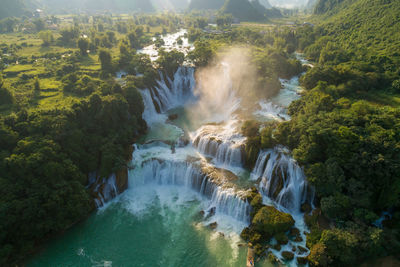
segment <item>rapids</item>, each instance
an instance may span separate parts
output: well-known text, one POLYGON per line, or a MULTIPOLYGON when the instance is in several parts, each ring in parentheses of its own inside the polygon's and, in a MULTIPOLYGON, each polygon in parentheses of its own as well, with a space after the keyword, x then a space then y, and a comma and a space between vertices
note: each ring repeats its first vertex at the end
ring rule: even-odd
MULTIPOLYGON (((38 255, 29 262, 28 266, 58 265, 79 266, 241 266, 245 264, 247 251, 239 235, 250 222, 251 207, 244 196, 252 186, 257 186, 262 194, 264 203, 274 206, 281 210, 292 214, 304 241, 298 242, 291 241, 282 248, 290 251, 290 246, 305 246, 305 226, 300 209, 301 203, 313 203, 313 190, 307 184, 306 178, 301 168, 290 156, 290 152, 281 146, 260 152, 255 168, 250 173, 244 169, 244 147, 246 138, 240 134, 242 120, 237 112, 241 101, 234 92, 229 74, 229 66, 222 62, 223 75, 218 92, 202 90, 201 81, 195 81, 195 68, 184 66, 179 68, 172 79, 160 73, 157 86, 140 90, 145 108, 143 116, 149 127, 149 131, 139 144, 135 144, 129 168, 128 189, 111 201, 118 192, 115 186, 115 174, 104 180, 100 199, 96 200, 99 210, 86 221, 75 226, 63 236, 53 241, 38 255), (177 115, 178 119, 172 121, 167 117, 172 114, 177 115)), ((283 88, 277 97, 259 102, 259 109, 254 112, 253 117, 261 121, 276 120, 291 120, 286 111, 289 104, 300 97, 300 89, 297 76, 288 81, 281 80, 283 88)), ((176 34, 164 36, 165 50, 177 48, 186 53, 192 49, 184 35, 184 30, 176 34), (183 39, 183 46, 176 45, 179 38, 183 39)), ((153 45, 138 51, 149 55, 154 61, 159 54, 153 45)), ((280 252, 271 250, 278 258, 282 259, 280 252)), ((296 259, 285 264, 296 266, 296 259)), ((268 262, 263 262, 258 266, 271 266, 268 262)), ((305 255, 296 251, 296 255, 305 255)))

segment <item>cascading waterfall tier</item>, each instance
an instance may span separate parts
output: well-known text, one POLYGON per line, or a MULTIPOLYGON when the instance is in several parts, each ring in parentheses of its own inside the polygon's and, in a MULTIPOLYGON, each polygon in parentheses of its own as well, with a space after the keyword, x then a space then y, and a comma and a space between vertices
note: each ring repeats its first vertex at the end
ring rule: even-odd
MULTIPOLYGON (((186 161, 175 161, 153 158, 143 162, 140 169, 140 173, 135 174, 131 186, 139 186, 154 183, 158 185, 172 185, 183 186, 195 191, 210 200, 208 210, 215 209, 215 213, 219 213, 230 216, 239 221, 249 223, 251 207, 245 199, 246 192, 237 190, 233 187, 231 183, 227 180, 229 176, 225 174, 222 175, 219 170, 211 166, 202 166, 198 163, 194 163, 186 161)), ((132 171, 136 172, 137 170, 132 171)))
POLYGON ((243 167, 243 152, 245 139, 237 130, 237 120, 232 120, 227 123, 220 125, 207 125, 203 126, 193 134, 192 140, 193 146, 197 148, 199 152, 206 156, 214 157, 216 163, 220 165, 236 167, 243 167))
POLYGON ((156 110, 160 113, 162 113, 179 106, 183 104, 191 98, 193 97, 193 90, 195 86, 194 69, 195 68, 180 66, 174 75, 173 79, 162 73, 161 71, 159 72, 160 78, 157 82, 157 86, 150 89, 151 96, 156 110))
POLYGON ((314 190, 307 182, 304 172, 294 159, 290 155, 288 149, 279 146, 272 149, 270 149, 260 152, 254 169, 252 173, 253 179, 261 179, 259 186, 260 190, 263 194, 291 212, 296 213, 300 212, 301 205, 305 203, 312 205, 314 197, 314 190))
POLYGON ((195 88, 194 68, 182 66, 178 68, 172 80, 161 72, 159 72, 160 78, 157 82, 157 86, 147 89, 140 90, 143 100, 145 108, 143 115, 143 119, 149 124, 165 121, 165 117, 159 115, 173 108, 184 105, 190 99, 194 98, 194 86, 195 88))
POLYGON ((105 203, 106 203, 114 198, 120 193, 118 189, 116 176, 117 175, 113 174, 108 178, 102 178, 96 177, 96 173, 90 175, 89 179, 89 183, 88 187, 92 189, 91 190, 95 196, 94 200, 95 202, 96 207, 99 208, 105 205, 105 203))

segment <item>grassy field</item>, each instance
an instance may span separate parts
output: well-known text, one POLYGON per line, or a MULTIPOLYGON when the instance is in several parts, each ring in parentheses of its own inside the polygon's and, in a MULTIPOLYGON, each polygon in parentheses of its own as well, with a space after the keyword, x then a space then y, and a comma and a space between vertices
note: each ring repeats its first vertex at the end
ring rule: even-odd
MULTIPOLYGON (((0 34, 0 46, 10 48, 4 56, 15 56, 20 59, 9 63, 0 73, 4 77, 5 83, 15 97, 17 106, 32 109, 38 108, 44 110, 69 106, 79 99, 80 97, 63 93, 63 84, 60 77, 56 77, 54 72, 64 60, 58 60, 44 56, 50 53, 62 55, 62 58, 68 58, 79 50, 76 46, 71 47, 59 46, 56 40, 61 36, 57 30, 52 30, 55 41, 49 46, 42 46, 43 42, 39 37, 39 33, 24 33, 20 32, 4 34, 0 34), (40 82, 40 91, 34 90, 34 82, 37 77, 40 82)), ((97 77, 101 67, 97 52, 91 53, 86 57, 80 58, 79 62, 75 62, 81 73, 89 75, 93 77, 97 77)), ((68 27, 72 27, 75 15, 59 15, 60 23, 57 29, 62 29, 68 27)), ((157 33, 162 33, 164 26, 150 27, 144 26, 144 34, 148 37, 152 37, 157 33)), ((126 21, 134 19, 132 15, 126 14, 112 17, 114 21, 126 21)), ((119 48, 117 42, 110 50, 114 60, 119 56, 119 48)), ((0 107, 0 114, 8 114, 14 111, 12 106, 3 106, 0 107)), ((81 24, 81 30, 88 33, 93 24, 81 24)), ((126 38, 126 35, 115 31, 116 39, 119 40, 126 38)), ((2 55, 0 49, 0 58, 2 55)))

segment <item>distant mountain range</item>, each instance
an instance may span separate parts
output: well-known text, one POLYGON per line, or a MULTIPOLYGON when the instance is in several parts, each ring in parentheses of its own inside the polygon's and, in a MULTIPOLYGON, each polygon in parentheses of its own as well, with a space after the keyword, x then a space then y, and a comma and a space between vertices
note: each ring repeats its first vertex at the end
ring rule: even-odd
POLYGON ((19 0, 2 0, 0 6, 0 19, 7 17, 15 16, 18 17, 23 15, 27 12, 33 8, 31 1, 19 0))
POLYGON ((190 4, 189 5, 189 9, 192 10, 196 9, 199 10, 219 10, 224 5, 225 1, 226 0, 191 0, 190 4))
POLYGON ((250 2, 247 0, 226 0, 221 10, 222 13, 232 14, 234 17, 240 20, 244 20, 259 21, 265 19, 266 8, 259 3, 258 0, 255 0, 250 2))
POLYGON ((236 18, 240 20, 256 21, 265 20, 269 17, 273 17, 282 16, 278 9, 271 9, 272 7, 267 0, 192 0, 189 6, 189 10, 218 10, 222 13, 227 14, 232 14, 236 18))
POLYGON ((281 16, 279 10, 273 9, 268 0, 177 0, 2 0, 0 11, 0 18, 11 16, 21 16, 33 11, 36 7, 44 9, 50 13, 71 13, 83 11, 97 11, 128 12, 138 11, 147 12, 153 12, 157 10, 214 10, 219 11, 223 14, 231 14, 236 18, 240 20, 255 21, 265 20, 269 17, 281 16))
POLYGON ((314 10, 316 3, 317 5, 318 0, 308 0, 308 1, 305 7, 307 9, 305 10, 312 11, 313 11, 313 8, 314 10))
POLYGON ((272 6, 288 8, 301 7, 305 7, 308 1, 309 0, 269 0, 269 1, 272 6))

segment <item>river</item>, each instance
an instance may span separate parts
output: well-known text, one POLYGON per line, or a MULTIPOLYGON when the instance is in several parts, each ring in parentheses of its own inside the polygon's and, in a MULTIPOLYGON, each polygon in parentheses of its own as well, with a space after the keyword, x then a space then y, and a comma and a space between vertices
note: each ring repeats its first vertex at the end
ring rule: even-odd
MULTIPOLYGON (((28 262, 27 266, 245 266, 247 251, 246 243, 239 237, 240 233, 250 222, 250 205, 243 199, 250 187, 256 185, 263 194, 264 202, 292 214, 303 238, 301 242, 290 241, 282 250, 288 250, 299 245, 305 246, 305 226, 299 208, 302 202, 312 202, 312 193, 308 188, 304 173, 283 146, 261 151, 255 168, 250 172, 243 168, 243 146, 246 139, 240 133, 241 119, 237 112, 240 108, 240 100, 232 90, 229 72, 224 72, 218 95, 212 103, 196 92, 198 85, 192 67, 180 67, 172 81, 162 75, 157 87, 141 90, 145 106, 143 117, 149 125, 149 132, 134 148, 129 174, 129 185, 127 190, 115 199, 101 207, 85 221, 75 226, 64 234, 48 243, 45 248, 28 262), (278 197, 274 193, 274 174, 278 169, 286 179, 278 197), (178 118, 170 121, 171 115, 178 118), (199 112, 206 109, 213 112, 199 112)), ((283 87, 278 95, 268 100, 261 101, 251 116, 260 121, 277 120, 290 120, 285 110, 291 102, 299 98, 301 90, 296 76, 289 80, 281 80, 283 87)), ((185 37, 185 30, 164 37, 166 49, 178 48, 186 53, 192 48, 185 37), (181 46, 175 42, 180 38, 184 39, 181 46)), ((153 60, 157 58, 155 47, 151 46, 138 52, 149 54, 153 60)), ((265 261, 256 266, 273 266, 265 261)), ((271 250, 277 257, 282 258, 280 252, 271 250)), ((297 265, 294 260, 285 264, 293 266, 297 265)), ((229 68, 221 63, 222 68, 229 68)))

